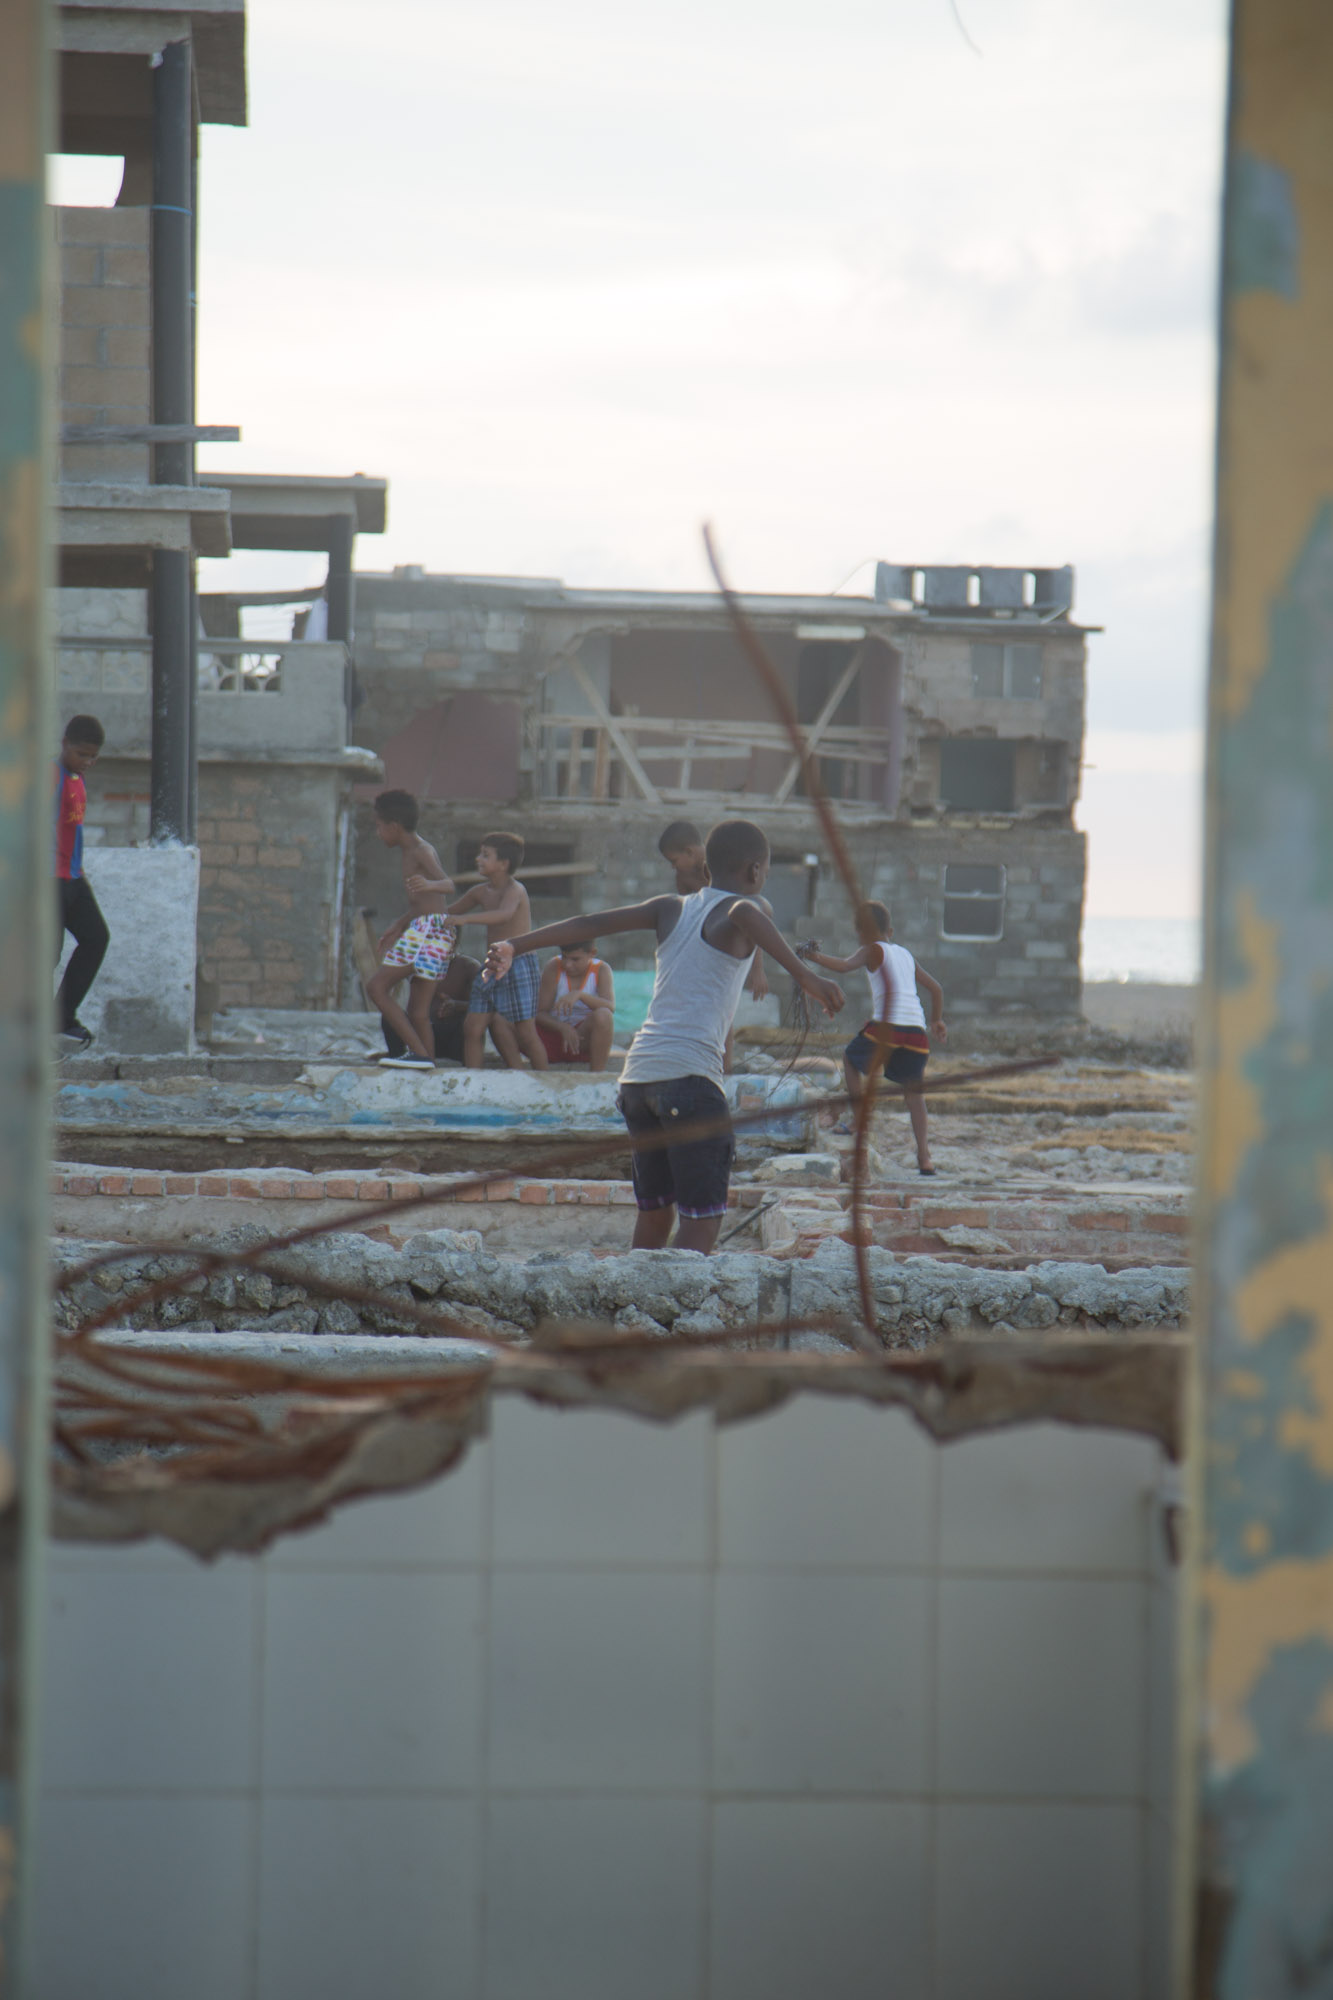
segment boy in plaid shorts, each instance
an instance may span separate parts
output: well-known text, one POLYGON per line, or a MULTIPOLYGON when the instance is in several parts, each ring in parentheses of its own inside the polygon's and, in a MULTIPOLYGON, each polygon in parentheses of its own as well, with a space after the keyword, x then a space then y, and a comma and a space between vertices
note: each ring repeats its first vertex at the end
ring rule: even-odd
MULTIPOLYGON (((473 986, 464 1027, 464 1060, 468 1067, 481 1068, 488 1026, 497 1047, 509 1067, 519 1067, 524 1054, 534 1069, 546 1070, 549 1060, 535 1024, 541 968, 530 955, 516 961, 506 976, 496 979, 480 973, 473 986)), ((527 932, 532 922, 527 890, 513 876, 524 855, 524 839, 514 832, 500 831, 482 837, 475 863, 482 880, 447 911, 450 922, 484 925, 490 944, 527 932)))
POLYGON ((445 919, 444 906, 455 889, 434 848, 417 833, 419 804, 411 794, 397 790, 382 792, 375 800, 375 830, 382 844, 399 852, 410 910, 379 939, 380 966, 367 985, 367 996, 406 1048, 403 1056, 391 1060, 392 1067, 433 1069, 434 1061, 430 1008, 437 984, 445 976, 457 939, 457 929, 445 919), (395 1000, 395 991, 405 978, 409 981, 409 999, 406 1011, 395 1000))

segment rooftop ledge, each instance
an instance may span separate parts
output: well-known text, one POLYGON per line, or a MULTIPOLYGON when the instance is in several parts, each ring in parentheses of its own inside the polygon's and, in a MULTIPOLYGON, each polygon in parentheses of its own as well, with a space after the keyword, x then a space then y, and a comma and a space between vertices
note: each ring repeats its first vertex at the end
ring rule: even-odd
POLYGON ((61 547, 110 547, 164 549, 195 553, 202 556, 227 556, 232 548, 229 497, 225 491, 202 486, 107 484, 92 482, 62 482, 56 491, 59 514, 57 541, 61 547))

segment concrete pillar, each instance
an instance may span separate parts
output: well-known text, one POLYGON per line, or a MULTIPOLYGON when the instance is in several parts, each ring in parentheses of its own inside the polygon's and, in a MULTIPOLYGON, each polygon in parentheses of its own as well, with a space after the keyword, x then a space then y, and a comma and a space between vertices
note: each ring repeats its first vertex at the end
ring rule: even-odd
POLYGON ((1192 1984, 1185 1973, 1192 1917, 1181 1900, 1180 1991, 1230 2000, 1277 2000, 1333 1992, 1333 10, 1325 0, 1235 0, 1226 168, 1215 567, 1209 721, 1197 1327, 1203 1339, 1202 1710, 1198 1733, 1200 1931, 1192 1984))
MULTIPOLYGON (((164 424, 189 424, 193 419, 192 275, 193 271, 193 79, 189 41, 168 43, 153 73, 152 335, 153 421, 164 424)), ((189 839, 192 789, 189 765, 193 693, 189 681, 194 657, 191 559, 187 551, 157 550, 152 565, 152 703, 150 787, 151 836, 156 841, 189 839)), ((160 483, 184 485, 192 481, 192 449, 183 443, 155 447, 155 478, 160 483)))
POLYGON ((45 155, 51 146, 53 91, 46 5, 40 0, 0 0, 0 443, 0 939, 0 1318, 0 1985, 7 1996, 23 1992, 23 1916, 30 1897, 28 1812, 32 1794, 34 1601, 44 1545, 49 1423, 44 1379, 47 1333, 46 1212, 53 907, 50 789, 52 663, 45 628, 49 560, 49 464, 54 451, 51 417, 52 337, 43 272, 49 229, 45 208, 45 155))

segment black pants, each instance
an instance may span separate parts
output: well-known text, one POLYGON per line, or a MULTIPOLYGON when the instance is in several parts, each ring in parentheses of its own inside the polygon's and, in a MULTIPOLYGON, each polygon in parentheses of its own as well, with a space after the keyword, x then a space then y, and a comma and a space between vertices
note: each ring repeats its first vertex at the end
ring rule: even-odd
MULTIPOLYGON (((463 1012, 457 1012, 431 1021, 436 1059, 463 1062, 463 1012)), ((382 1022, 383 1034, 388 1054, 396 1058, 406 1054, 406 1043, 386 1022, 382 1022)))
POLYGON ((70 1027, 102 963, 109 941, 109 930, 91 887, 85 877, 72 880, 58 880, 58 935, 56 953, 58 965, 66 931, 74 937, 76 946, 67 965, 57 996, 58 1028, 63 1031, 70 1027))

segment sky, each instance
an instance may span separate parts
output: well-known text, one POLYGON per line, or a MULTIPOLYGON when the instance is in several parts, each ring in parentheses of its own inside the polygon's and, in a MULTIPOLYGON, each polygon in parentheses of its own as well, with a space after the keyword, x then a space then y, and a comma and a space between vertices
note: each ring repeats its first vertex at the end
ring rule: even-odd
MULTIPOLYGON (((388 534, 358 543, 358 565, 558 576, 571 584, 691 589, 706 583, 699 524, 711 519, 740 589, 867 592, 874 560, 1076 566, 1076 616, 1106 630, 1090 640, 1088 765, 1078 820, 1089 832, 1091 913, 1186 916, 1197 909, 1199 785, 1214 392, 1213 299, 1225 53, 1221 0, 787 0, 492 0, 440 7, 435 0, 249 0, 250 127, 205 129, 202 154, 200 421, 242 425, 243 444, 206 451, 204 462, 237 470, 380 473, 391 480, 388 534)), ((294 558, 253 558, 251 580, 292 582, 294 558)))

